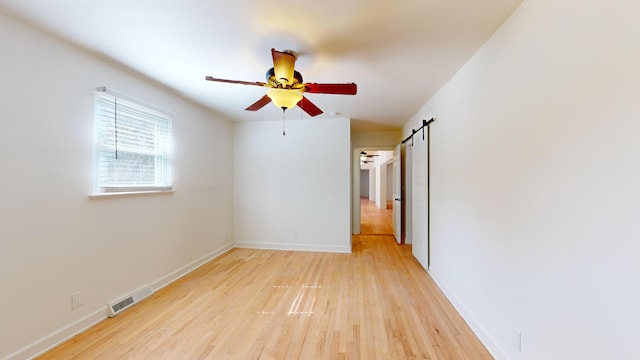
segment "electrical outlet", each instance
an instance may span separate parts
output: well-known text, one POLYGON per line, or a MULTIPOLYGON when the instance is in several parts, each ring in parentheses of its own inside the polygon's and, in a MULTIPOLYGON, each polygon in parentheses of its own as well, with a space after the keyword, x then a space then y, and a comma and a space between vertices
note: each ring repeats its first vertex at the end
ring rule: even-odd
POLYGON ((71 308, 74 309, 79 307, 82 305, 81 298, 82 291, 78 291, 78 292, 71 294, 71 308))
POLYGON ((518 330, 514 329, 512 329, 512 344, 515 349, 519 352, 523 351, 522 350, 522 335, 518 330))
POLYGON ((298 240, 300 236, 300 233, 298 232, 293 232, 293 238, 294 240, 298 240))

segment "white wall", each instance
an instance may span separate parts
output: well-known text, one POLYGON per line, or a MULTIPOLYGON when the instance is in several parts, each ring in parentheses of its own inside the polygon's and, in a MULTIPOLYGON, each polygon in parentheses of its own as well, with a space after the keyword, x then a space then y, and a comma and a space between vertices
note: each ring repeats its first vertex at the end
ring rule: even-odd
POLYGON ((387 209, 387 201, 389 198, 388 187, 390 186, 388 183, 389 175, 387 174, 388 170, 387 165, 391 164, 393 159, 393 151, 378 151, 378 156, 373 158, 376 177, 375 179, 376 183, 375 188, 375 202, 378 209, 387 209))
POLYGON ((369 201, 376 201, 376 189, 378 186, 376 182, 376 169, 375 167, 371 167, 368 172, 369 176, 369 201))
POLYGON ((363 197, 368 198, 369 194, 369 170, 367 169, 361 169, 360 172, 360 195, 361 199, 363 197))
POLYGON ((640 212, 640 140, 640 100, 640 26, 640 5, 637 1, 555 0, 525 0, 516 12, 440 92, 403 128, 406 135, 424 119, 435 117, 431 132, 431 215, 432 219, 431 274, 498 359, 640 359, 638 340, 640 332, 640 228, 637 223, 640 212), (512 347, 512 328, 522 333, 522 353, 512 347))
MULTIPOLYGON (((371 167, 368 172, 369 176, 369 201, 376 201, 376 190, 378 186, 377 183, 377 167, 371 167)), ((359 217, 359 222, 361 221, 359 217)))
POLYGON ((378 164, 376 166, 376 176, 375 199, 376 207, 379 209, 386 209, 387 198, 387 194, 386 190, 387 186, 387 170, 386 165, 382 166, 378 164))
POLYGON ((233 128, 232 124, 147 82, 142 78, 32 29, 0 13, 0 41, 2 45, 0 93, 0 146, 2 199, 0 203, 0 306, 3 310, 0 325, 0 357, 26 358, 106 316, 106 304, 129 291, 146 284, 159 287, 195 266, 229 248, 232 240, 232 172, 233 128), (173 123, 175 193, 171 194, 88 199, 92 189, 93 161, 93 91, 98 86, 111 87, 175 112, 173 123), (70 293, 81 291, 82 306, 74 310, 70 309, 70 293))
POLYGON ((235 157, 234 234, 237 246, 242 247, 299 250, 351 252, 350 225, 350 126, 348 118, 287 120, 287 136, 282 136, 282 121, 266 121, 238 122, 235 127, 235 157))
POLYGON ((386 191, 388 200, 392 200, 394 199, 393 195, 395 183, 394 185, 394 175, 393 162, 388 164, 387 165, 387 180, 386 182, 387 186, 386 191))

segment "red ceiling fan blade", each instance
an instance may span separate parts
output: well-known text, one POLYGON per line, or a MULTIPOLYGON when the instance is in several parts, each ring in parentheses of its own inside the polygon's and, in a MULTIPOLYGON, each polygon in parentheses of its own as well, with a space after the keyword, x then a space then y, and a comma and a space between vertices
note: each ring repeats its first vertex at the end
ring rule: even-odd
POLYGON ((260 109, 266 105, 267 104, 271 102, 271 99, 266 95, 264 95, 264 96, 253 104, 246 108, 245 110, 250 111, 256 111, 260 109))
POLYGON ((271 50, 274 67, 275 76, 277 81, 285 85, 289 85, 293 83, 294 77, 294 69, 296 57, 293 53, 284 51, 279 51, 272 48, 271 50))
POLYGON ((246 85, 259 86, 268 86, 266 83, 262 82, 250 82, 246 81, 232 80, 224 79, 214 78, 210 76, 206 76, 206 80, 210 81, 217 82, 229 83, 246 85))
POLYGON ((309 83, 304 84, 306 92, 315 93, 333 94, 350 95, 355 95, 357 92, 357 86, 355 83, 341 84, 329 84, 309 83))
POLYGON ((299 107, 312 117, 323 113, 323 111, 305 97, 303 97, 297 104, 298 108, 299 107))

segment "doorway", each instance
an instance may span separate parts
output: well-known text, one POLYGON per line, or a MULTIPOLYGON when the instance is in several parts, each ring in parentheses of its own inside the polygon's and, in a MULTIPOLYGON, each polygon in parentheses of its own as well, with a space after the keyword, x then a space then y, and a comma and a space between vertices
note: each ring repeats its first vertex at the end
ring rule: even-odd
POLYGON ((357 193, 359 196, 357 207, 359 211, 358 221, 359 225, 359 233, 363 235, 394 235, 393 229, 392 212, 394 184, 393 171, 393 151, 384 149, 368 149, 366 150, 359 150, 358 155, 359 163, 358 180, 359 189, 357 193))

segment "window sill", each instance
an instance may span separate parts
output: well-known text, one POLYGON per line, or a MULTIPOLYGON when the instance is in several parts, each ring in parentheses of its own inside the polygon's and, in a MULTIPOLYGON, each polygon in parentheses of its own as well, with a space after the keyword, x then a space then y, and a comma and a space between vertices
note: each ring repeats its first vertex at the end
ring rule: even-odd
POLYGON ((102 198, 117 197, 136 196, 147 195, 168 194, 172 194, 176 191, 172 189, 170 190, 158 190, 140 191, 120 192, 98 193, 93 194, 89 194, 89 198, 102 198))

